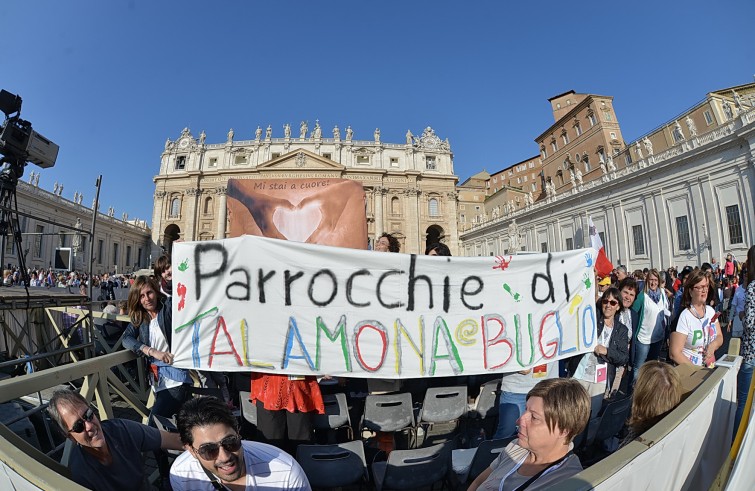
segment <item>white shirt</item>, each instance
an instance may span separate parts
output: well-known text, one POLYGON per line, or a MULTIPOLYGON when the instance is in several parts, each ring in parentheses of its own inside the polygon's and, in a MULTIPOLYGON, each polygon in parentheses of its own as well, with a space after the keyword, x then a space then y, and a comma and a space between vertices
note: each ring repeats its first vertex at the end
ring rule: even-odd
MULTIPOLYGON (((603 361, 598 359, 594 352, 589 352, 583 356, 574 374, 573 378, 589 382, 593 382, 595 378, 595 374, 598 364, 604 363, 603 361)), ((613 326, 604 326, 597 344, 608 347, 613 330, 613 326)), ((604 386, 608 381, 603 381, 604 386)))
POLYGON ((709 344, 716 338, 717 334, 715 324, 710 322, 715 313, 714 309, 710 306, 706 306, 704 315, 702 319, 698 319, 688 308, 681 312, 677 325, 676 332, 683 334, 687 337, 683 349, 683 353, 694 365, 703 366, 703 353, 705 346, 709 344))
MULTIPOLYGON (((246 490, 312 491, 304 472, 298 463, 288 454, 273 446, 257 442, 242 441, 242 445, 246 472, 246 490)), ((170 482, 174 491, 214 491, 212 484, 199 462, 189 451, 184 451, 174 462, 170 470, 170 482)))
MULTIPOLYGON (((150 321, 149 330, 149 344, 151 348, 165 352, 171 352, 166 339, 159 325, 157 316, 150 321)), ((166 389, 179 386, 183 384, 183 382, 169 379, 161 376, 157 382, 153 386, 154 391, 157 392, 166 389)))

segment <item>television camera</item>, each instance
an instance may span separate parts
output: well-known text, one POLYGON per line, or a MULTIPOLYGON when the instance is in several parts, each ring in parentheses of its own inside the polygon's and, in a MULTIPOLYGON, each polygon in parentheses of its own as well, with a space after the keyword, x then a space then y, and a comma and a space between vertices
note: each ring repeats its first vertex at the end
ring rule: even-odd
POLYGON ((6 115, 0 131, 0 200, 0 236, 2 244, 0 251, 0 265, 4 264, 5 246, 6 235, 10 234, 15 243, 18 256, 20 269, 25 285, 28 286, 29 280, 22 249, 21 233, 18 221, 16 197, 16 189, 18 181, 23 175, 25 166, 28 161, 46 169, 54 166, 59 149, 57 145, 32 129, 32 123, 20 118, 22 98, 5 90, 0 90, 0 110, 6 115))

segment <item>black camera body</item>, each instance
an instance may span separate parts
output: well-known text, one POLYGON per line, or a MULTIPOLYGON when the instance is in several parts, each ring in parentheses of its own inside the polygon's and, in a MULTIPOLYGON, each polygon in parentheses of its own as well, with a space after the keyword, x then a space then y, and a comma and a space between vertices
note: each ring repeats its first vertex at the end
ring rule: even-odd
POLYGON ((0 153, 5 157, 1 160, 15 164, 30 162, 44 168, 54 167, 59 150, 59 146, 32 129, 31 123, 20 118, 21 97, 2 90, 0 94, 0 109, 7 115, 0 130, 0 153))

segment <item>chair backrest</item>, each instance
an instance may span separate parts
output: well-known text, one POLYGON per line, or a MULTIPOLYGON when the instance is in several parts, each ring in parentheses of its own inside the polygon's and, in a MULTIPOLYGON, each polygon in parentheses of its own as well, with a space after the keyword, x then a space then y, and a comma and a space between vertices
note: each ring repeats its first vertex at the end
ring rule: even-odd
POLYGON ((323 399, 325 414, 321 415, 318 414, 314 416, 313 425, 315 429, 335 429, 350 425, 350 421, 347 401, 345 393, 338 393, 336 394, 324 395, 323 399))
POLYGON ((310 484, 314 488, 328 488, 348 486, 366 480, 367 472, 366 461, 362 442, 358 440, 339 444, 327 445, 298 445, 296 458, 307 476, 310 484))
POLYGON ((239 391, 239 397, 241 408, 241 412, 244 419, 248 422, 256 426, 257 424, 257 414, 256 405, 250 401, 251 392, 245 391, 239 391))
POLYGON ((595 435, 594 441, 603 441, 616 435, 622 428, 626 422, 631 406, 631 397, 624 398, 607 404, 602 413, 595 435))
POLYGON ((439 444, 430 447, 408 450, 394 450, 390 453, 383 482, 383 489, 413 490, 431 485, 445 478, 448 471, 451 451, 451 446, 447 444, 439 444))
POLYGON ((498 456, 516 436, 502 439, 485 440, 481 442, 476 451, 470 466, 468 477, 468 481, 472 481, 482 473, 498 456))
POLYGON ((458 419, 466 413, 467 407, 467 386, 455 386, 453 387, 446 387, 428 388, 423 403, 420 419, 421 422, 438 423, 452 421, 458 419))
POLYGON ((397 393, 399 394, 377 395, 368 395, 365 400, 365 406, 362 427, 373 431, 392 432, 398 431, 408 427, 414 427, 414 417, 411 394, 409 393, 397 393))
POLYGON ((475 416, 483 419, 489 417, 497 416, 499 408, 500 389, 501 379, 496 380, 492 380, 485 383, 481 386, 480 393, 476 402, 476 406, 474 412, 475 416))

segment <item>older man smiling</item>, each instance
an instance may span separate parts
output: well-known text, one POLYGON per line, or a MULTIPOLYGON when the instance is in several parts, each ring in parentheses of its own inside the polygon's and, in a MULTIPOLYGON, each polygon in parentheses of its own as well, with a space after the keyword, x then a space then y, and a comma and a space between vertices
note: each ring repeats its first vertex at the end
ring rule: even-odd
POLYGON ((57 423, 66 437, 78 445, 73 447, 69 461, 69 467, 74 481, 93 490, 138 490, 149 489, 144 477, 144 469, 140 452, 162 449, 178 450, 182 448, 181 442, 177 435, 161 431, 130 420, 114 419, 100 421, 96 413, 79 393, 64 389, 55 392, 49 402, 48 412, 53 420, 57 423))

